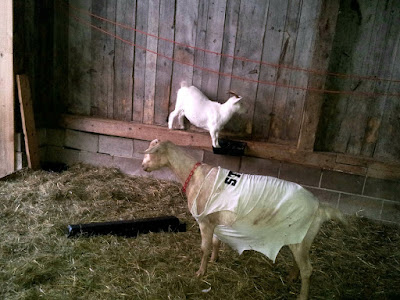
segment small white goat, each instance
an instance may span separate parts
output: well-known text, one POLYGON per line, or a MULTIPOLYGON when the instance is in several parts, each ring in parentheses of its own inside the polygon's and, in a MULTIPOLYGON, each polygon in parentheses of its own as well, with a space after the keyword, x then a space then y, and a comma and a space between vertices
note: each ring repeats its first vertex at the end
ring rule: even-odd
POLYGON ((235 113, 243 112, 243 108, 240 101, 243 98, 232 92, 229 93, 233 95, 225 103, 221 104, 217 102, 209 100, 199 89, 194 86, 190 86, 184 81, 183 81, 180 88, 177 93, 177 98, 175 108, 175 110, 170 113, 168 123, 169 129, 173 129, 173 125, 177 117, 178 119, 179 129, 184 129, 184 116, 194 125, 198 127, 209 131, 212 141, 212 145, 215 149, 220 147, 218 140, 219 133, 235 113))
POLYGON ((332 219, 336 219, 346 223, 345 219, 339 210, 320 204, 314 196, 299 185, 272 177, 241 174, 199 163, 182 149, 169 142, 160 142, 154 139, 146 151, 142 164, 143 170, 150 172, 165 167, 170 168, 183 184, 183 190, 187 196, 189 209, 199 224, 202 239, 201 248, 203 253, 199 270, 195 274, 200 277, 206 273, 208 258, 212 248, 211 261, 217 261, 220 239, 229 244, 240 253, 244 250, 252 249, 263 253, 274 260, 282 245, 288 245, 292 252, 296 263, 289 276, 291 280, 296 279, 300 271, 302 283, 299 299, 308 299, 310 280, 312 270, 309 255, 311 245, 323 222, 332 219), (214 206, 215 190, 217 195, 224 194, 228 189, 228 196, 222 207, 219 202, 211 213, 210 209, 214 206), (256 207, 255 211, 249 211, 241 206, 237 208, 231 204, 238 202, 240 205, 248 201, 251 207, 256 207), (244 190, 246 195, 240 194, 239 198, 247 198, 237 200, 237 190, 244 190), (250 195, 253 191, 262 192, 255 197, 250 195), (278 202, 277 206, 270 205, 273 201, 278 202), (244 217, 239 214, 242 210, 244 217), (223 234, 228 233, 228 238, 223 234))

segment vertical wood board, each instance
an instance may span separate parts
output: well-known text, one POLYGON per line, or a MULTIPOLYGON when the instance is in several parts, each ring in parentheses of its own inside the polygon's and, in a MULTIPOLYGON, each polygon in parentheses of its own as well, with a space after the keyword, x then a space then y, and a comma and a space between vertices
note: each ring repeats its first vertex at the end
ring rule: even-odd
MULTIPOLYGON (((281 54, 284 46, 285 28, 288 3, 288 0, 282 1, 271 1, 269 6, 267 20, 266 29, 263 48, 262 61, 271 64, 278 65, 280 62, 281 54)), ((276 86, 267 84, 259 84, 257 90, 256 101, 255 101, 253 122, 252 139, 265 140, 268 138, 270 127, 270 123, 276 86)), ((278 68, 263 63, 260 68, 260 80, 275 83, 277 79, 278 72, 278 68)))
MULTIPOLYGON (((286 18, 284 35, 283 37, 281 53, 279 59, 279 65, 290 66, 295 64, 294 58, 295 52, 296 40, 299 28, 299 24, 301 15, 301 1, 289 1, 288 4, 286 18)), ((288 138, 286 134, 286 126, 285 113, 289 90, 285 87, 277 86, 274 91, 272 112, 270 122, 270 127, 268 137, 268 141, 275 143, 284 143, 288 138)), ((292 71, 284 67, 277 69, 276 80, 277 85, 289 85, 292 71)))
POLYGON ((135 31, 135 44, 137 45, 135 48, 134 75, 133 96, 133 111, 132 120, 138 122, 142 123, 143 121, 144 108, 145 90, 146 58, 146 50, 144 50, 147 46, 147 37, 143 32, 148 32, 148 25, 149 1, 137 1, 136 20, 136 29, 140 31, 135 31))
POLYGON ((39 151, 38 142, 36 134, 36 129, 34 117, 30 86, 28 78, 26 75, 17 75, 18 96, 20 105, 21 116, 22 122, 25 142, 25 146, 28 163, 28 167, 35 170, 40 168, 40 158, 39 151))
POLYGON ((14 137, 14 92, 13 57, 13 0, 6 0, 0 2, 0 77, 0 178, 14 172, 15 168, 14 137))
MULTIPOLYGON (((113 118, 120 120, 128 121, 132 121, 133 91, 134 50, 133 46, 120 40, 115 40, 114 59, 114 89, 113 118)), ((135 33, 134 31, 136 19, 136 1, 124 0, 122 1, 118 0, 116 4, 116 22, 125 26, 116 26, 116 35, 131 43, 135 43, 135 33)))
MULTIPOLYGON (((103 117, 113 117, 114 73, 114 50, 115 38, 100 31, 92 27, 91 40, 92 66, 91 73, 91 115, 103 117)), ((101 0, 97 0, 92 2, 92 13, 115 23, 116 13, 116 1, 101 0)), ((105 30, 111 34, 115 34, 115 25, 96 18, 92 18, 92 24, 98 28, 105 30)))
MULTIPOLYGON (((91 51, 92 49, 90 44, 92 31, 90 26, 86 24, 91 24, 91 20, 90 16, 83 14, 78 14, 77 12, 70 9, 71 14, 70 18, 68 34, 69 43, 68 52, 68 89, 69 91, 68 112, 83 115, 90 115, 91 109, 91 78, 92 66, 91 51), (73 18, 76 14, 80 20, 73 18)), ((92 1, 80 0, 71 0, 70 4, 80 9, 91 13, 92 1)))
MULTIPOLYGON (((235 56, 244 57, 256 61, 261 61, 262 49, 267 19, 268 6, 270 1, 253 1, 242 1, 240 8, 239 21, 235 49, 235 56)), ((254 110, 254 104, 256 96, 257 87, 257 83, 235 79, 231 80, 231 89, 245 98, 247 112, 243 114, 234 116, 231 122, 228 123, 226 127, 237 134, 247 136, 251 135, 254 110)), ((242 77, 253 80, 259 80, 260 64, 248 61, 234 60, 232 75, 242 77)))
MULTIPOLYGON (((157 64, 156 85, 154 103, 155 114, 154 119, 155 124, 166 125, 169 112, 169 103, 171 87, 172 73, 172 61, 159 55, 157 59, 157 64)), ((174 40, 174 28, 175 6, 175 1, 173 0, 160 1, 160 17, 159 36, 166 39, 174 40)), ((173 52, 174 46, 171 42, 163 40, 159 40, 158 45, 158 52, 162 55, 169 57, 173 57, 173 52)))
POLYGON ((227 1, 226 5, 225 20, 223 35, 222 48, 222 53, 226 55, 221 57, 220 66, 219 72, 225 74, 228 76, 221 75, 218 82, 218 93, 217 97, 219 101, 226 99, 226 93, 230 90, 231 86, 231 77, 229 77, 232 73, 234 59, 227 56, 233 56, 235 48, 239 15, 240 4, 240 0, 234 0, 230 1, 227 1))
MULTIPOLYGON (((157 53, 158 45, 158 39, 149 35, 147 37, 147 49, 151 50, 149 51, 146 54, 146 59, 145 82, 145 90, 143 122, 145 124, 153 124, 154 118, 154 101, 156 85, 156 69, 157 55, 151 52, 152 51, 157 53)), ((160 0, 149 0, 148 21, 148 28, 147 33, 153 35, 158 36, 160 3, 160 0)))
MULTIPOLYGON (((330 55, 332 48, 333 41, 339 9, 339 3, 335 1, 323 1, 320 9, 319 14, 316 32, 316 40, 312 52, 312 60, 310 65, 310 69, 320 70, 324 71, 328 69, 330 55)), ((302 114, 302 121, 300 133, 298 140, 298 149, 305 151, 313 151, 314 147, 318 123, 320 118, 322 105, 324 97, 322 93, 307 91, 304 106, 304 110, 302 114)), ((309 74, 308 86, 317 89, 323 89, 325 85, 326 76, 323 74, 309 74)))
MULTIPOLYGON (((194 46, 201 49, 206 49, 206 45, 207 23, 208 15, 209 1, 198 1, 198 12, 196 28, 197 28, 195 39, 196 39, 194 46)), ((202 70, 205 58, 208 54, 201 50, 194 49, 194 63, 197 67, 193 69, 193 75, 192 84, 200 89, 201 89, 202 84, 203 72, 208 75, 208 73, 202 70)))
MULTIPOLYGON (((176 17, 177 15, 175 26, 175 41, 189 45, 195 45, 197 29, 198 7, 198 1, 194 0, 190 0, 186 1, 182 0, 176 0, 176 17)), ((193 79, 193 69, 192 65, 194 64, 194 49, 175 44, 174 47, 174 59, 176 60, 173 65, 172 84, 171 88, 170 111, 174 110, 176 99, 176 95, 177 91, 180 87, 180 83, 184 80, 191 84, 193 79)))
MULTIPOLYGON (((301 68, 310 69, 311 67, 311 60, 313 53, 313 49, 318 29, 318 17, 321 6, 321 0, 310 0, 308 1, 303 1, 299 26, 296 42, 294 57, 294 65, 301 68)), ((288 96, 285 110, 286 132, 285 134, 290 144, 297 145, 298 141, 306 92, 305 90, 295 89, 290 88, 288 92, 288 96)), ((299 71, 292 71, 290 78, 289 85, 292 86, 307 88, 308 84, 310 73, 299 71)))
MULTIPOLYGON (((218 53, 221 53, 222 47, 225 17, 226 7, 226 0, 217 0, 211 2, 208 9, 207 28, 205 42, 205 49, 218 53)), ((208 72, 204 72, 201 85, 201 90, 205 92, 210 99, 216 100, 218 93, 218 84, 219 76, 220 75, 208 72)), ((209 53, 204 56, 203 66, 208 69, 219 71, 221 56, 219 55, 209 53)))

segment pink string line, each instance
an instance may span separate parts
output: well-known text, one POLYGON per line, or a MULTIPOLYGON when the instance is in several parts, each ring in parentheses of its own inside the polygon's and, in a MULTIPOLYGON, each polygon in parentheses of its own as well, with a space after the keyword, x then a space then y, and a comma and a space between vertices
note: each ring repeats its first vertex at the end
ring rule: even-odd
MULTIPOLYGON (((188 63, 180 61, 144 47, 136 44, 130 41, 126 40, 119 36, 115 34, 111 33, 88 22, 83 20, 77 16, 70 14, 77 22, 86 25, 115 38, 125 43, 137 48, 156 55, 177 63, 205 71, 207 72, 234 79, 261 84, 263 84, 285 88, 306 91, 321 93, 332 94, 337 94, 370 97, 383 96, 396 97, 400 97, 400 93, 395 93, 391 94, 385 93, 373 93, 363 92, 345 91, 329 90, 321 89, 310 87, 302 87, 282 84, 277 82, 266 81, 246 78, 231 74, 221 72, 193 64, 188 63)), ((244 59, 247 61, 252 61, 250 60, 244 59)))
POLYGON ((85 10, 69 4, 67 5, 74 10, 85 14, 111 24, 133 31, 149 36, 154 38, 172 43, 184 47, 189 48, 207 53, 230 58, 236 60, 255 63, 256 64, 266 65, 277 69, 281 68, 310 73, 313 73, 319 75, 326 75, 340 77, 376 81, 386 81, 391 82, 400 83, 400 79, 395 79, 381 78, 374 76, 365 76, 350 74, 337 73, 333 72, 329 72, 318 70, 309 69, 293 66, 284 65, 280 64, 276 64, 260 61, 250 59, 217 52, 211 50, 199 48, 199 47, 189 45, 165 38, 131 27, 127 25, 116 22, 94 14, 85 10))

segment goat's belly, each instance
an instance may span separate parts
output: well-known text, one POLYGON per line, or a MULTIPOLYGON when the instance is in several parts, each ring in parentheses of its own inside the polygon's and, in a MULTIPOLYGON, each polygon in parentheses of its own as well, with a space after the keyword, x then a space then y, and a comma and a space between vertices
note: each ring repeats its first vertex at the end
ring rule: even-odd
POLYGON ((220 211, 229 210, 238 216, 232 226, 216 226, 215 233, 219 239, 241 253, 245 250, 253 250, 261 252, 274 261, 281 247, 285 245, 300 243, 304 238, 315 216, 318 206, 318 200, 310 193, 299 185, 272 177, 242 174, 219 168, 216 180, 213 187, 211 195, 202 214, 194 217, 199 220, 206 215, 220 211))

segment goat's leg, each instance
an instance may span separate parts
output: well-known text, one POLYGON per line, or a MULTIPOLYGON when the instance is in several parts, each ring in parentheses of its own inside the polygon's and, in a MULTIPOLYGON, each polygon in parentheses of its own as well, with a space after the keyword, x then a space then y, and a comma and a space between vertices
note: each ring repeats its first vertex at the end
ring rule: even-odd
POLYGON ((178 112, 179 111, 175 110, 171 112, 168 119, 168 127, 169 129, 173 129, 173 127, 174 121, 178 113, 178 112))
POLYGON ((211 129, 210 130, 210 134, 212 141, 212 146, 215 148, 220 148, 220 146, 218 140, 219 132, 217 130, 211 129))
POLYGON ((300 300, 304 300, 308 299, 310 282, 310 278, 312 273, 312 267, 309 256, 309 250, 302 242, 301 244, 291 245, 290 248, 291 249, 296 262, 300 271, 301 281, 301 289, 300 294, 298 298, 300 300))
POLYGON ((179 109, 176 109, 170 113, 168 120, 168 128, 170 129, 174 129, 174 123, 178 122, 178 129, 184 129, 184 114, 183 110, 179 109))
POLYGON ((220 241, 214 234, 212 241, 213 248, 212 249, 211 262, 216 262, 218 260, 219 254, 218 255, 220 245, 220 241))
POLYGON ((184 116, 184 111, 182 110, 180 110, 178 114, 178 125, 179 127, 177 128, 181 129, 185 129, 184 120, 185 114, 184 116))
MULTIPOLYGON (((316 216, 311 224, 309 229, 306 235, 303 240, 300 244, 290 245, 289 246, 293 254, 296 263, 300 272, 301 280, 301 290, 298 299, 303 300, 308 299, 310 283, 310 278, 313 270, 310 259, 309 254, 312 243, 320 228, 323 222, 320 216, 316 216)), ((297 267, 294 267, 294 272, 296 272, 297 267)))
POLYGON ((202 257, 200 267, 196 274, 199 277, 204 276, 207 270, 208 259, 211 251, 212 243, 212 239, 215 226, 207 222, 201 222, 203 223, 199 223, 199 225, 201 233, 202 242, 201 243, 202 257))

